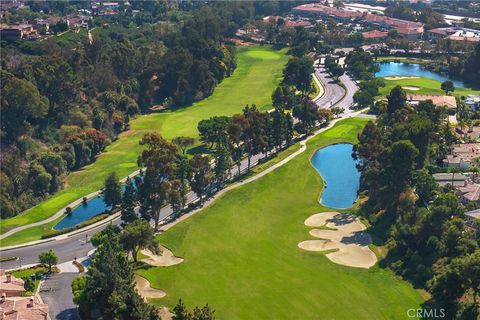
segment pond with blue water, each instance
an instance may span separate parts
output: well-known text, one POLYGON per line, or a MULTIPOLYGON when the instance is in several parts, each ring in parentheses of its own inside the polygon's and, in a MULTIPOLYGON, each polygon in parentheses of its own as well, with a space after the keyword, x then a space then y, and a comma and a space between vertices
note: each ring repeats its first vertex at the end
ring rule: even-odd
POLYGON ((102 213, 110 209, 111 207, 105 204, 103 196, 101 195, 96 197, 89 200, 85 203, 80 204, 80 205, 72 210, 71 214, 67 215, 59 222, 55 225, 53 229, 57 230, 61 230, 67 228, 73 227, 102 213))
POLYGON ((353 144, 336 144, 317 150, 311 159, 312 164, 322 177, 325 185, 321 195, 320 203, 325 206, 336 209, 343 209, 350 208, 356 201, 359 188, 360 174, 356 167, 357 162, 352 157, 353 144))
POLYGON ((423 68, 422 65, 413 63, 391 62, 383 62, 378 64, 380 70, 374 75, 377 77, 401 76, 422 77, 433 79, 442 82, 449 80, 453 82, 455 87, 460 88, 464 88, 465 84, 461 81, 455 80, 450 79, 447 74, 439 73, 430 71, 423 68))
MULTIPOLYGON (((61 220, 52 228, 55 230, 61 230, 67 228, 73 227, 96 216, 105 212, 111 209, 111 206, 108 206, 105 204, 103 195, 99 195, 95 197, 90 199, 86 202, 81 204, 72 210, 71 214, 67 215, 61 220)), ((122 185, 122 193, 125 189, 125 185, 122 185)), ((132 179, 133 184, 135 187, 135 181, 136 180, 132 179)))

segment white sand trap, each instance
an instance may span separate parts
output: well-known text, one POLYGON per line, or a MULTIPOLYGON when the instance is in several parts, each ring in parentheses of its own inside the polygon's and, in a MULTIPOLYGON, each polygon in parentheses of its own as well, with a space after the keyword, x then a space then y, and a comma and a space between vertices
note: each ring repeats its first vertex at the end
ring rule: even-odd
POLYGON ((337 249, 337 245, 333 242, 328 240, 306 240, 308 241, 299 242, 298 247, 304 250, 311 251, 324 251, 328 250, 337 249))
POLYGON ((163 320, 171 320, 173 319, 173 315, 169 310, 169 309, 165 307, 161 307, 159 311, 160 318, 163 320))
POLYGON ((328 220, 339 214, 338 212, 323 212, 321 213, 315 214, 306 219, 304 222, 305 225, 311 227, 320 227, 325 225, 328 220))
POLYGON ((161 290, 152 288, 150 285, 149 281, 144 278, 140 276, 135 274, 134 276, 136 287, 138 292, 145 300, 148 298, 162 298, 166 296, 165 292, 161 290))
POLYGON ((384 79, 389 80, 396 80, 411 79, 415 79, 420 77, 414 76, 386 76, 388 77, 384 77, 384 79))
POLYGON ((355 215, 327 212, 323 218, 317 214, 313 215, 305 221, 305 225, 313 225, 318 227, 325 226, 336 230, 316 229, 310 230, 310 235, 322 240, 309 240, 298 243, 298 247, 304 250, 311 251, 322 251, 338 249, 337 251, 326 254, 326 257, 335 263, 347 266, 363 268, 369 268, 377 262, 377 257, 368 247, 372 242, 370 235, 363 230, 367 229, 355 215), (323 221, 323 225, 318 225, 323 221))
POLYGON ((170 266, 178 264, 184 261, 182 260, 184 259, 174 256, 173 254, 170 250, 164 247, 161 247, 161 254, 157 255, 148 250, 143 250, 141 251, 143 254, 148 256, 149 257, 141 260, 144 262, 152 266, 170 266))
POLYGON ((414 91, 420 90, 420 88, 415 86, 402 86, 403 89, 414 91))

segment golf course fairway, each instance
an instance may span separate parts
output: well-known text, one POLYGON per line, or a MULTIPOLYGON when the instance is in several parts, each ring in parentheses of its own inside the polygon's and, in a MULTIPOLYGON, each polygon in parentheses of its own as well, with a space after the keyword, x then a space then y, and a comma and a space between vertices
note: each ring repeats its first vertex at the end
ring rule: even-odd
MULTIPOLYGON (((422 77, 417 78, 407 78, 396 80, 392 80, 384 79, 385 83, 385 87, 381 87, 379 91, 379 96, 385 96, 389 94, 392 89, 396 86, 400 86, 404 88, 407 93, 416 94, 426 94, 441 95, 445 95, 445 92, 441 88, 441 82, 436 80, 422 77)), ((451 93, 451 95, 458 96, 466 96, 470 94, 480 94, 480 91, 470 88, 455 88, 455 91, 451 93)))
MULTIPOLYGON (((227 78, 219 84, 211 96, 191 106, 172 111, 140 116, 130 122, 131 129, 121 134, 118 140, 109 145, 94 163, 68 175, 63 189, 50 198, 21 214, 17 216, 0 222, 0 234, 19 226, 43 220, 53 215, 73 201, 99 189, 103 186, 105 178, 112 172, 116 172, 119 177, 124 177, 137 169, 137 157, 141 150, 139 141, 145 133, 154 131, 162 134, 165 138, 169 139, 179 136, 188 136, 198 138, 197 127, 198 122, 213 116, 230 115, 241 112, 247 104, 254 104, 261 110, 267 110, 271 108, 271 94, 282 78, 282 70, 288 59, 284 51, 277 51, 267 46, 248 46, 238 48, 237 55, 237 68, 231 77, 227 78)), ((25 230, 6 238, 2 240, 2 247, 40 239, 43 232, 52 225, 46 225, 25 230)))
POLYGON ((309 140, 307 150, 276 170, 255 181, 228 192, 204 210, 174 226, 158 237, 159 242, 172 250, 175 255, 184 259, 183 263, 168 267, 150 267, 140 268, 137 273, 148 280, 152 287, 166 291, 166 297, 150 301, 173 309, 180 297, 190 309, 208 303, 215 311, 215 316, 219 319, 404 319, 409 308, 418 308, 423 301, 418 292, 408 283, 399 279, 391 271, 374 266, 369 269, 346 267, 330 262, 323 253, 306 251, 298 248, 297 243, 313 238, 308 235, 309 228, 303 224, 305 219, 318 212, 332 211, 319 205, 319 195, 323 185, 322 179, 310 162, 310 158, 318 148, 335 143, 344 142, 355 143, 359 133, 368 120, 360 118, 352 118, 338 122, 333 128, 309 140))

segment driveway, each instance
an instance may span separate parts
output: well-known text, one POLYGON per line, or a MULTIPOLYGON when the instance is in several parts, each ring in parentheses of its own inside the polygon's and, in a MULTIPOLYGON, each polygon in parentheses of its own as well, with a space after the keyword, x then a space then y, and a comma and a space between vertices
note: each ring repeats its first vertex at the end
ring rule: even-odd
POLYGON ((73 279, 77 277, 80 273, 71 273, 61 272, 63 273, 53 274, 44 281, 40 289, 40 295, 44 303, 48 304, 49 308, 49 314, 52 320, 76 320, 80 319, 75 305, 73 302, 73 295, 71 291, 71 284, 73 279))

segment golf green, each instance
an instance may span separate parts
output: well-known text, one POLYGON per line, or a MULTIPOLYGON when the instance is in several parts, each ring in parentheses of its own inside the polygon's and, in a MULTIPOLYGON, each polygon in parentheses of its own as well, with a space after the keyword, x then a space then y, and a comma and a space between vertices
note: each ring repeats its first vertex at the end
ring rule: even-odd
MULTIPOLYGON (((385 87, 380 88, 380 95, 384 96, 388 95, 393 88, 398 85, 403 87, 408 93, 415 94, 429 94, 444 95, 445 93, 441 88, 441 82, 436 80, 421 77, 419 78, 407 78, 396 80, 392 80, 384 79, 385 83, 385 87)), ((455 88, 455 91, 450 94, 457 96, 465 96, 471 94, 480 94, 480 91, 469 88, 455 88)))
POLYGON ((173 227, 158 237, 159 241, 185 260, 181 264, 173 266, 141 269, 136 272, 148 279, 153 287, 163 289, 168 295, 164 298, 151 301, 156 304, 172 308, 180 298, 190 307, 208 304, 215 310, 215 315, 221 319, 405 319, 408 308, 418 308, 423 300, 410 284, 399 279, 390 271, 375 266, 367 270, 337 265, 328 260, 323 253, 303 251, 297 247, 297 243, 310 238, 304 220, 312 214, 330 210, 318 204, 319 194, 323 184, 322 179, 310 163, 310 158, 318 148, 332 143, 345 142, 355 143, 357 135, 366 123, 367 119, 351 118, 340 122, 335 127, 309 140, 307 151, 299 155, 286 164, 256 181, 230 191, 202 211, 173 227))
MULTIPOLYGON (((109 145, 94 163, 68 175, 64 188, 53 196, 34 207, 15 217, 0 222, 0 234, 16 227, 43 220, 51 216, 73 201, 92 192, 101 188, 107 175, 114 171, 122 178, 137 169, 137 157, 142 149, 138 142, 145 133, 153 131, 159 132, 165 137, 169 139, 179 136, 189 136, 198 138, 197 127, 198 122, 213 116, 224 115, 232 115, 239 112, 248 104, 255 104, 260 110, 267 110, 271 108, 271 95, 275 88, 281 80, 283 67, 288 59, 284 51, 277 51, 268 46, 247 46, 238 49, 237 58, 237 68, 232 76, 224 80, 215 90, 212 96, 190 106, 173 111, 140 116, 131 122, 131 129, 121 134, 118 140, 109 145)), ((46 227, 37 227, 32 230, 28 229, 12 236, 2 240, 2 246, 6 246, 39 239, 46 227)))

